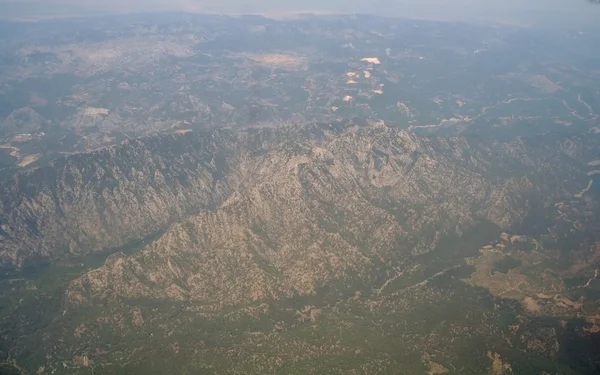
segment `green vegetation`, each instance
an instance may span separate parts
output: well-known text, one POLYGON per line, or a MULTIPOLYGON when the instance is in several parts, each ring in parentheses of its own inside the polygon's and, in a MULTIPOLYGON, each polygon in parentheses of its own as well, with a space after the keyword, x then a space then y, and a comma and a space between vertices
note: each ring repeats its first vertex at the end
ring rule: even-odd
POLYGON ((18 368, 10 364, 4 363, 0 363, 0 375, 22 375, 22 371, 18 368))
POLYGON ((6 264, 0 277, 0 369, 0 374, 474 374, 597 375, 600 370, 600 281, 598 277, 600 175, 587 176, 599 150, 597 87, 598 35, 591 33, 542 33, 530 28, 488 27, 417 20, 395 20, 359 15, 272 20, 257 16, 159 14, 0 25, 0 67, 0 212, 0 260, 6 264), (21 156, 41 154, 36 163, 18 168, 16 148, 21 156), (577 195, 592 178, 590 191, 577 195), (18 272, 12 267, 23 259, 25 264, 18 272))
POLYGON ((510 256, 506 256, 500 260, 496 261, 493 265, 492 271, 492 274, 496 272, 506 273, 510 270, 514 268, 519 267, 522 263, 522 261, 511 257, 510 256))

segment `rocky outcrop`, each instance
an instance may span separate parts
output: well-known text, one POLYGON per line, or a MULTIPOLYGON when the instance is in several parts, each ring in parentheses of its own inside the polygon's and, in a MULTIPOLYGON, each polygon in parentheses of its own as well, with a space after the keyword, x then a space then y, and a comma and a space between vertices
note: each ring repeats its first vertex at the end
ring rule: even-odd
MULTIPOLYGON (((0 185, 0 264, 21 266, 25 260, 34 257, 51 258, 64 252, 84 253, 119 246, 162 230, 186 217, 208 209, 214 211, 186 222, 188 228, 202 227, 202 231, 193 230, 190 239, 203 240, 213 231, 231 237, 230 247, 248 246, 248 232, 256 233, 258 228, 274 243, 273 250, 279 252, 306 232, 302 248, 313 246, 317 238, 328 243, 337 242, 346 249, 360 246, 359 239, 374 238, 370 246, 380 253, 402 241, 407 251, 413 253, 425 252, 435 247, 440 236, 460 233, 482 217, 504 228, 520 223, 533 201, 549 202, 553 196, 571 194, 587 182, 584 165, 576 160, 593 152, 597 139, 576 139, 527 142, 520 140, 502 143, 460 138, 446 139, 429 138, 379 125, 360 127, 325 125, 312 125, 236 132, 226 130, 146 137, 90 153, 61 158, 47 166, 16 176, 0 185), (352 236, 338 239, 324 235, 328 232, 352 236), (373 245, 381 241, 387 245, 373 245)), ((182 243, 168 251, 185 251, 188 246, 182 243)), ((209 242, 205 248, 213 250, 221 245, 209 242)), ((308 291, 314 287, 311 280, 301 290, 308 291)), ((363 261, 349 267, 356 271, 363 261)), ((289 279, 295 285, 302 285, 298 280, 289 279)))
POLYGON ((67 251, 81 253, 119 246, 165 228, 174 221, 203 209, 217 206, 229 193, 231 185, 236 177, 236 172, 229 170, 231 164, 237 165, 238 154, 230 153, 234 138, 229 133, 215 132, 208 134, 197 134, 193 136, 167 135, 135 140, 87 154, 74 155, 54 161, 50 165, 16 176, 0 186, 0 263, 21 266, 26 259, 36 256, 50 258, 67 251))
POLYGON ((479 221, 488 220, 501 227, 516 225, 526 216, 537 192, 542 188, 551 191, 536 199, 541 203, 563 193, 561 180, 550 183, 549 177, 579 172, 564 167, 556 169, 547 164, 545 187, 535 186, 537 178, 533 168, 539 168, 538 160, 566 157, 557 148, 530 146, 516 159, 512 145, 500 158, 488 146, 463 139, 440 140, 419 137, 411 133, 380 126, 357 130, 324 131, 319 138, 293 141, 285 137, 268 148, 264 154, 254 154, 238 168, 239 180, 245 182, 215 210, 202 213, 173 226, 159 239, 131 257, 120 256, 71 283, 67 295, 70 303, 85 304, 97 298, 106 299, 149 298, 155 300, 196 301, 211 309, 297 295, 315 294, 322 287, 334 281, 346 282, 357 278, 366 281, 385 270, 403 268, 408 257, 433 250, 445 236, 459 235, 479 221), (512 177, 506 179, 491 171, 513 166, 512 177))

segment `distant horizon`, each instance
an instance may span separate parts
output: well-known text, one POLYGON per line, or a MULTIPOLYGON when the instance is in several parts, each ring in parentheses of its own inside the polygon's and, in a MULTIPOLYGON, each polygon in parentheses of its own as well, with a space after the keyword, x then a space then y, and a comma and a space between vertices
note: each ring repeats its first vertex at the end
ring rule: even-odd
POLYGON ((0 0, 0 19, 15 21, 35 21, 48 19, 71 18, 129 14, 166 13, 213 14, 234 16, 245 15, 260 15, 271 18, 286 18, 304 15, 338 15, 361 14, 395 18, 486 23, 501 25, 524 27, 579 28, 600 27, 600 5, 584 0, 552 0, 545 2, 534 0, 522 3, 511 0, 505 1, 491 0, 485 5, 469 0, 455 0, 451 2, 438 0, 425 0, 417 2, 412 0, 378 1, 368 3, 332 1, 326 3, 314 1, 304 1, 301 6, 289 1, 274 2, 263 0, 250 3, 237 3, 233 0, 210 3, 200 0, 176 0, 169 2, 162 0, 152 0, 148 2, 133 1, 121 2, 90 0, 78 2, 68 0, 22 1, 17 2, 0 0))

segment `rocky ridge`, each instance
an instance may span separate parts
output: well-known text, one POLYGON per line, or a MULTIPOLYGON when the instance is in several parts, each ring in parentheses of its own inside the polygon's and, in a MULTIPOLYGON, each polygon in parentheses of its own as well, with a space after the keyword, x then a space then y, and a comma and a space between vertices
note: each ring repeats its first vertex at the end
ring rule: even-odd
MULTIPOLYGON (((308 226, 332 216, 336 226, 360 237, 387 216, 389 223, 388 232, 411 238, 410 252, 422 252, 432 248, 440 235, 460 232, 478 218, 485 218, 504 228, 517 224, 526 215, 533 198, 547 200, 553 195, 571 194, 588 180, 584 166, 578 159, 593 152, 596 139, 570 138, 552 143, 531 139, 506 142, 491 142, 462 138, 439 139, 426 137, 376 124, 364 128, 334 125, 292 126, 280 130, 254 129, 237 133, 227 130, 146 137, 86 154, 73 155, 53 161, 51 165, 18 175, 1 185, 0 263, 21 266, 25 260, 35 256, 50 258, 65 252, 82 253, 117 247, 165 229, 174 222, 205 209, 214 209, 227 200, 230 207, 242 207, 251 213, 244 226, 266 226, 274 237, 283 238, 297 228, 278 228, 283 220, 292 220, 294 225, 299 225, 298 217, 304 217, 308 226), (262 211, 274 206, 283 211, 276 217, 261 218, 262 211), (438 220, 446 223, 444 228, 435 227, 438 220), (260 200, 266 207, 255 207, 260 200), (284 211, 293 208, 302 212, 284 211)), ((208 215, 224 215, 216 211, 208 215)))
MULTIPOLYGON (((2 184, 0 248, 0 263, 21 266, 26 259, 33 257, 51 258, 65 252, 82 253, 120 246, 132 240, 144 237, 165 228, 174 221, 206 207, 214 207, 229 194, 229 182, 222 177, 233 160, 228 158, 223 144, 230 144, 231 134, 215 132, 205 137, 199 135, 193 138, 172 135, 128 141, 123 144, 87 154, 81 154, 59 159, 47 166, 19 175, 2 184), (221 163, 218 169, 215 163, 221 163)), ((235 180, 234 173, 227 173, 228 179, 235 180)))
POLYGON ((410 267, 409 257, 434 250, 446 237, 458 236, 479 222, 491 222, 499 228, 519 226, 535 204, 548 204, 559 195, 571 189, 559 176, 582 177, 583 172, 575 168, 554 168, 549 160, 561 160, 563 166, 572 152, 589 152, 583 147, 573 151, 568 140, 562 145, 527 144, 520 139, 508 144, 488 145, 465 139, 429 139, 404 131, 393 130, 381 124, 364 129, 350 128, 339 132, 324 130, 321 137, 296 141, 283 137, 263 154, 239 158, 238 174, 239 187, 215 210, 207 211, 174 225, 159 239, 132 257, 120 255, 111 257, 103 267, 87 274, 71 283, 67 299, 76 304, 84 304, 98 298, 120 299, 139 298, 202 302, 210 309, 250 303, 261 300, 312 294, 333 281, 347 282, 357 278, 370 281, 410 267), (505 178, 493 171, 509 169, 512 176, 505 178))

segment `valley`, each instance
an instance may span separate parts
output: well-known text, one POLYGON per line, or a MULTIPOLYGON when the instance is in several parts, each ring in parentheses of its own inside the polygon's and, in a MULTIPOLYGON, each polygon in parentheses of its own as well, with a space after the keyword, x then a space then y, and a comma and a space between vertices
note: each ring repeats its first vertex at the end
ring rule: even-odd
POLYGON ((594 29, 566 30, 388 18, 365 15, 304 15, 275 19, 252 15, 158 13, 1 23, 0 72, 0 374, 455 374, 596 375, 600 370, 600 154, 598 49, 600 34, 594 29))

